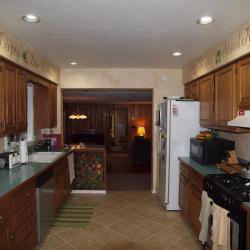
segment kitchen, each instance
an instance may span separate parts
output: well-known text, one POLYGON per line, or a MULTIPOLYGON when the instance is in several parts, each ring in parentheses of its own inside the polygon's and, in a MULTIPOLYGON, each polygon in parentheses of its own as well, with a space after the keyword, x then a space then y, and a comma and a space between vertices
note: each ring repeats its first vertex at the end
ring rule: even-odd
MULTIPOLYGON (((209 189, 212 180, 207 178, 207 174, 215 173, 219 174, 223 173, 212 164, 203 166, 189 157, 189 138, 194 137, 202 130, 213 129, 214 136, 233 141, 238 158, 249 161, 249 131, 248 118, 249 99, 248 90, 249 64, 249 20, 248 15, 250 7, 248 1, 227 1, 227 3, 199 3, 193 0, 189 2, 190 13, 183 17, 183 9, 186 3, 138 3, 126 2, 108 3, 79 3, 70 4, 65 0, 65 8, 57 1, 52 3, 34 2, 22 1, 18 3, 7 1, 1 2, 0 63, 1 94, 0 103, 0 152, 13 150, 9 166, 13 165, 13 169, 1 169, 0 206, 0 249, 34 249, 39 239, 37 232, 39 222, 37 209, 43 201, 43 186, 49 187, 54 193, 51 197, 52 221, 55 213, 60 215, 63 204, 87 202, 94 206, 92 217, 84 229, 71 227, 62 229, 49 227, 51 231, 39 245, 43 249, 102 249, 106 247, 117 249, 187 249, 187 245, 192 249, 199 249, 200 245, 197 237, 201 226, 199 220, 203 187, 215 204, 223 206, 209 189), (79 144, 72 148, 64 148, 62 89, 152 89, 152 167, 151 192, 106 192, 104 182, 94 195, 80 193, 73 190, 74 176, 74 157, 79 153, 82 161, 89 151, 96 157, 93 161, 103 181, 105 174, 105 148, 89 148, 79 144), (158 105, 163 102, 163 97, 182 97, 195 100, 199 107, 198 120, 198 130, 186 136, 183 142, 185 150, 180 149, 175 157, 176 167, 179 171, 178 156, 181 162, 180 169, 180 204, 182 218, 179 212, 163 210, 157 197, 161 183, 159 179, 158 154, 158 105), (26 139, 33 141, 42 138, 44 143, 36 145, 26 139), (213 17, 204 17, 196 23, 200 16, 209 14, 213 17), (31 146, 36 146, 33 154, 29 155, 31 146), (79 33, 79 21, 84 30, 79 33), (25 145, 20 153, 18 148, 21 144, 25 145), (32 92, 26 91, 26 84, 32 92), (95 159, 102 159, 99 164, 95 159), (69 15, 70 11, 76 16, 69 15), (239 117, 234 121, 238 113, 239 117)), ((249 209, 248 203, 237 200, 238 208, 244 220, 240 220, 240 239, 247 240, 246 213, 249 209)), ((174 184, 175 191, 179 189, 178 170, 174 184)), ((181 114, 178 101, 173 111, 176 115, 181 114)), ((244 249, 245 245, 239 245, 234 249, 244 249)), ((179 192, 171 192, 177 197, 179 192)), ((231 196, 225 199, 231 201, 231 196)))

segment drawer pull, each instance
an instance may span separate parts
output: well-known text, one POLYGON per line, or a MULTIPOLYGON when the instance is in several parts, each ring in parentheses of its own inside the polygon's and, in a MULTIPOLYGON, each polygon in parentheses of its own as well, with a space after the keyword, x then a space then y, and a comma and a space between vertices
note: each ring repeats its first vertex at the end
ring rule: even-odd
POLYGON ((29 191, 28 193, 27 191, 26 196, 29 197, 30 195, 29 191))
POLYGON ((10 239, 13 240, 14 238, 13 234, 12 236, 11 234, 10 239))
POLYGON ((3 219, 2 215, 1 217, 0 215, 0 221, 3 219))

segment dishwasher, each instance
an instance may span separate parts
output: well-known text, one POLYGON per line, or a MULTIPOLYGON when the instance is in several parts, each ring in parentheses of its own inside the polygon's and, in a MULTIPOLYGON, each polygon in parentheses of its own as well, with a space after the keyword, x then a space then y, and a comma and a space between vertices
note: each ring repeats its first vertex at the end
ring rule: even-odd
POLYGON ((36 180, 36 196, 37 218, 37 228, 38 240, 39 242, 43 240, 52 224, 54 219, 53 195, 54 193, 54 181, 53 170, 50 170, 39 176, 36 180))

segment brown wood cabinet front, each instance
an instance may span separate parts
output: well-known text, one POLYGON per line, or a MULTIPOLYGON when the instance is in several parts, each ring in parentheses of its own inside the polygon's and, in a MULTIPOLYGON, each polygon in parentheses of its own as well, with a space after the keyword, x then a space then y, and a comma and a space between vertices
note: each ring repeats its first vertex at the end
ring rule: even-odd
POLYGON ((53 84, 50 84, 49 89, 49 127, 52 128, 56 127, 57 125, 57 86, 53 84))
POLYGON ((18 69, 17 72, 17 76, 16 95, 16 131, 19 132, 26 131, 27 125, 27 74, 23 71, 18 69))
POLYGON ((181 174, 180 173, 179 186, 179 203, 181 211, 181 214, 184 219, 187 220, 189 219, 189 195, 190 185, 188 180, 181 174))
POLYGON ((242 60, 238 62, 237 67, 237 100, 238 98, 237 102, 242 109, 249 109, 250 105, 250 57, 247 58, 242 60))
POLYGON ((213 123, 217 126, 227 126, 227 122, 232 119, 235 118, 237 110, 236 81, 236 66, 237 65, 233 64, 215 73, 215 109, 214 107, 215 114, 215 123, 213 123))
POLYGON ((180 164, 180 168, 179 191, 179 203, 181 211, 180 211, 183 218, 188 221, 195 232, 198 235, 200 231, 201 227, 201 225, 199 219, 200 212, 201 206, 201 198, 203 181, 203 177, 197 172, 190 167, 181 163, 180 164))
POLYGON ((5 124, 5 133, 9 134, 10 133, 14 133, 16 128, 16 100, 15 96, 16 90, 16 69, 13 65, 6 63, 4 63, 4 100, 5 120, 4 118, 5 124))
POLYGON ((4 134, 5 126, 4 120, 5 116, 4 101, 4 63, 0 61, 0 136, 1 138, 4 134))
POLYGON ((191 85, 190 84, 186 84, 184 87, 184 94, 185 98, 190 99, 191 99, 191 85))
POLYGON ((67 157, 65 157, 54 166, 54 211, 55 215, 57 214, 59 210, 62 206, 65 201, 68 197, 71 191, 69 179, 69 170, 67 157))
POLYGON ((49 91, 48 87, 42 85, 36 84, 34 86, 34 127, 37 129, 48 128, 49 126, 49 91))
POLYGON ((11 250, 12 248, 12 243, 11 226, 10 221, 7 221, 6 223, 0 226, 0 249, 3 250, 11 250))
POLYGON ((184 94, 185 98, 190 99, 199 100, 199 81, 194 81, 196 82, 189 83, 184 86, 184 94))
POLYGON ((214 121, 214 74, 211 74, 207 76, 201 79, 200 78, 199 86, 199 90, 200 108, 200 124, 204 126, 211 125, 213 125, 214 121))

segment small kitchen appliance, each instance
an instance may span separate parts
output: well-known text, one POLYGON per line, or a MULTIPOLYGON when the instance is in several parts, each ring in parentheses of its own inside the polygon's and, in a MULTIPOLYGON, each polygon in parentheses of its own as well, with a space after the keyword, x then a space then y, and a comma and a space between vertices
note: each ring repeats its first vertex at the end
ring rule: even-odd
POLYGON ((16 167, 20 166, 21 162, 20 164, 20 154, 17 152, 5 152, 0 154, 0 168, 3 168, 12 169, 16 167))
POLYGON ((223 159, 227 157, 226 155, 226 151, 230 151, 235 149, 235 143, 232 141, 220 138, 215 138, 207 140, 200 140, 196 138, 190 138, 190 157, 194 160, 203 165, 206 165, 220 163, 223 159))
POLYGON ((27 140, 23 140, 21 141, 20 142, 20 160, 22 164, 25 163, 29 162, 28 161, 28 145, 27 140))

